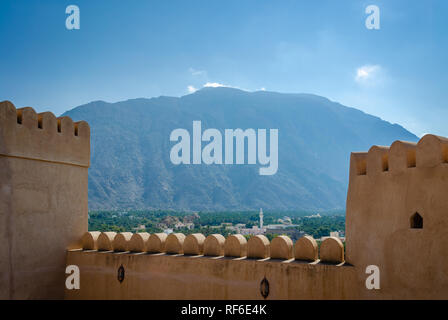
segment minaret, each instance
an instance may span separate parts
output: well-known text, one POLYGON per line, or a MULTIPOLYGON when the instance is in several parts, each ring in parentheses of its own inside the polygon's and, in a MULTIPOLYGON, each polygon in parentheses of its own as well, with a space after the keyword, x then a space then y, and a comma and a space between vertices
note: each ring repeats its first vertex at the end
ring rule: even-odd
POLYGON ((263 212, 261 207, 260 209, 259 217, 260 221, 260 229, 264 228, 263 227, 263 212))

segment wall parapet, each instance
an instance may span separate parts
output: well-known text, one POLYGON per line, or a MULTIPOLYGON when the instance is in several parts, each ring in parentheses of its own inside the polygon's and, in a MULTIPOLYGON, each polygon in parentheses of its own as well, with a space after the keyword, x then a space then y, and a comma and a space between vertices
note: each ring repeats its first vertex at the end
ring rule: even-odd
POLYGON ((81 283, 80 290, 65 290, 66 299, 269 299, 352 299, 358 297, 362 287, 356 278, 360 269, 353 265, 327 258, 339 256, 333 245, 334 239, 326 239, 321 245, 327 248, 322 251, 321 263, 316 242, 310 235, 300 239, 294 244, 288 236, 278 236, 270 240, 262 235, 251 236, 248 240, 240 234, 230 235, 226 238, 219 234, 212 234, 207 237, 199 233, 185 235, 181 233, 141 235, 137 233, 129 237, 124 234, 109 232, 102 232, 92 231, 85 234, 82 239, 89 239, 82 248, 67 251, 67 264, 79 266, 81 283), (138 239, 138 250, 121 251, 123 245, 130 249, 132 240, 138 239), (119 248, 115 247, 118 239, 128 244, 119 243, 119 248), (103 250, 89 250, 92 246, 103 250), (108 244, 100 245, 101 240, 108 244))
POLYGON ((0 156, 3 156, 67 164, 85 167, 89 167, 90 161, 90 128, 87 122, 83 121, 75 122, 69 117, 57 117, 51 112, 36 113, 34 109, 30 107, 26 107, 18 109, 9 101, 2 101, 0 105, 0 156))
POLYGON ((206 237, 202 234, 198 233, 187 235, 180 233, 165 234, 161 233, 154 234, 121 232, 123 233, 90 231, 85 233, 82 238, 82 249, 113 252, 154 253, 162 253, 176 255, 200 255, 204 256, 262 260, 266 259, 285 260, 295 260, 313 263, 323 262, 331 264, 344 264, 344 248, 340 238, 330 237, 322 242, 319 260, 319 252, 316 240, 310 236, 305 236, 297 240, 295 244, 288 236, 281 235, 276 237, 270 242, 263 234, 250 237, 248 241, 240 234, 232 234, 226 238, 219 234, 213 234, 206 237))
POLYGON ((396 140, 390 147, 386 146, 372 146, 368 152, 352 152, 350 163, 350 177, 369 175, 367 176, 374 176, 383 173, 398 173, 408 169, 417 167, 424 168, 434 167, 440 165, 448 163, 448 138, 443 137, 430 134, 426 134, 416 143, 396 140))

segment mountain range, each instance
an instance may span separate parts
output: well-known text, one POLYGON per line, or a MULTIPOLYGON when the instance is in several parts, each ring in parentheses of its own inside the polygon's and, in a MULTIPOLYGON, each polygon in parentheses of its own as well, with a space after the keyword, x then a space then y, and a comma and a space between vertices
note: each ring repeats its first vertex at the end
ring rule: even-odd
POLYGON ((91 166, 89 170, 89 210, 136 209, 166 209, 192 211, 257 210, 261 207, 268 210, 327 210, 345 208, 350 152, 367 150, 373 145, 389 145, 396 140, 417 141, 418 137, 397 124, 392 124, 379 118, 313 94, 288 94, 264 91, 250 92, 232 88, 221 87, 217 88, 204 88, 192 94, 179 97, 142 98, 113 103, 95 101, 75 108, 63 114, 76 121, 87 120, 91 128, 91 166), (170 159, 170 151, 175 142, 170 141, 170 134, 174 129, 183 128, 192 133, 192 121, 201 121, 202 129, 215 128, 224 133, 224 129, 253 128, 278 129, 278 171, 273 175, 259 175, 259 165, 173 164, 170 159))

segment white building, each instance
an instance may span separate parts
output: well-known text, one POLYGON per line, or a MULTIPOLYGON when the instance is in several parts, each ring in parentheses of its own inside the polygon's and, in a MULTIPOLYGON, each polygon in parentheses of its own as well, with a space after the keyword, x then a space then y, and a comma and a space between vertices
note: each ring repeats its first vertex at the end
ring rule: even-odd
POLYGON ((267 229, 262 229, 256 226, 251 227, 253 228, 246 228, 240 229, 240 233, 243 235, 261 235, 265 234, 266 230, 267 229))
POLYGON ((345 242, 345 237, 339 235, 341 234, 337 231, 330 232, 330 235, 328 236, 321 237, 321 241, 323 241, 328 238, 330 237, 334 237, 338 238, 342 241, 345 242))
POLYGON ((339 238, 339 232, 335 231, 334 232, 330 232, 330 237, 335 237, 339 238))
POLYGON ((243 228, 239 229, 239 232, 243 235, 262 235, 266 233, 266 228, 264 228, 263 223, 263 213, 262 208, 260 208, 259 219, 259 227, 255 226, 254 226, 251 228, 243 228))

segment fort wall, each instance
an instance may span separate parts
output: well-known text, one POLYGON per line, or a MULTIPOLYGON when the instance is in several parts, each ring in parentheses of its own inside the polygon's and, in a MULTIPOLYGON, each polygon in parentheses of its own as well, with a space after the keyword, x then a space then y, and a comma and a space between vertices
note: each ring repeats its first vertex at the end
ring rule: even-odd
MULTIPOLYGON (((82 279, 86 279, 80 290, 66 291, 67 299, 127 299, 347 299, 448 299, 448 242, 444 239, 448 228, 448 139, 428 134, 417 143, 396 141, 390 147, 374 146, 367 152, 356 152, 351 155, 349 188, 347 197, 346 224, 346 249, 338 238, 329 238, 322 243, 319 250, 316 241, 310 236, 303 237, 294 244, 286 235, 275 238, 271 241, 260 235, 251 237, 248 241, 241 235, 231 235, 226 239, 221 235, 211 235, 206 238, 202 235, 154 234, 148 236, 130 251, 125 252, 113 246, 118 235, 98 236, 103 242, 96 245, 91 242, 82 249, 69 251, 67 263, 81 265, 82 279), (379 267, 379 289, 369 289, 366 285, 368 266, 379 267), (119 269, 126 272, 123 280, 118 280, 119 269), (99 250, 87 250, 94 246, 99 250)), ((93 239, 88 232, 84 238, 93 239)))
POLYGON ((448 139, 428 134, 417 143, 396 141, 390 147, 374 146, 367 152, 351 153, 346 215, 346 248, 338 238, 329 237, 319 246, 311 236, 303 237, 294 243, 286 236, 280 236, 270 241, 262 234, 247 239, 241 235, 231 235, 226 238, 218 234, 206 236, 199 234, 142 234, 88 231, 87 183, 90 151, 90 131, 87 122, 74 122, 68 117, 57 118, 50 113, 36 114, 32 108, 16 109, 10 102, 1 102, 0 107, 0 257, 0 299, 64 298, 69 299, 448 299, 448 242, 446 238, 448 227, 448 139), (80 271, 80 289, 72 290, 65 289, 65 265, 77 265, 80 271), (377 266, 380 273, 379 289, 370 289, 366 284, 368 266, 377 266))
MULTIPOLYGON (((341 243, 338 239, 328 238, 322 244, 326 249, 323 257, 324 261, 317 259, 313 261, 294 258, 291 238, 284 236, 277 237, 271 242, 263 236, 254 236, 247 241, 235 242, 235 235, 230 236, 224 241, 219 241, 223 235, 212 235, 206 238, 201 234, 188 235, 170 234, 167 238, 161 234, 153 234, 147 238, 146 242, 157 239, 159 244, 157 251, 150 253, 143 251, 147 245, 143 242, 132 251, 122 252, 122 244, 115 248, 116 239, 123 239, 121 234, 102 233, 95 241, 96 232, 88 232, 83 236, 85 249, 69 250, 67 257, 67 265, 80 265, 81 277, 80 290, 66 290, 66 299, 342 299, 356 299, 359 295, 357 291, 355 268, 343 261, 343 247, 332 243, 341 243), (205 255, 201 243, 209 239, 209 254, 205 255), (244 252, 244 247, 247 247, 248 256, 234 257, 240 252, 244 252), (99 250, 88 250, 92 247, 97 247, 99 250), (224 251, 228 254, 218 255, 224 251), (97 243, 102 239, 103 243, 97 243)), ((318 256, 318 248, 305 246, 296 250, 297 255, 318 256)))
POLYGON ((0 103, 0 294, 0 299, 56 299, 64 297, 66 250, 79 247, 81 243, 80 238, 87 229, 87 182, 90 152, 90 131, 87 122, 74 122, 68 117, 56 118, 52 113, 46 112, 37 114, 31 107, 16 109, 12 103, 5 101, 0 103))
MULTIPOLYGON (((363 270, 369 265, 377 265, 381 271, 381 289, 369 291, 368 298, 405 299, 448 299, 448 243, 446 236, 448 229, 448 139, 429 134, 422 137, 417 144, 408 142, 396 141, 389 147, 381 147, 373 146, 367 153, 355 153, 351 154, 350 179, 347 199, 346 220, 346 260, 363 270)), ((359 272, 357 282, 361 283, 366 275, 359 272)))

